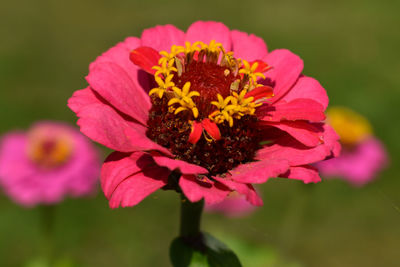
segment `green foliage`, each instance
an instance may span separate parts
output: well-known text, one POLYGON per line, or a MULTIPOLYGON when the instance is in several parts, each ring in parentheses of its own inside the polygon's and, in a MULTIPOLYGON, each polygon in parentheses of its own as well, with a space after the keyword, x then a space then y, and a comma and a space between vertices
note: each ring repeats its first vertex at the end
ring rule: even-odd
POLYGON ((181 237, 175 238, 171 244, 170 251, 170 255, 171 261, 174 267, 201 267, 205 266, 216 267, 240 267, 242 266, 238 258, 233 251, 228 248, 225 244, 207 233, 203 233, 199 238, 190 240, 181 237))

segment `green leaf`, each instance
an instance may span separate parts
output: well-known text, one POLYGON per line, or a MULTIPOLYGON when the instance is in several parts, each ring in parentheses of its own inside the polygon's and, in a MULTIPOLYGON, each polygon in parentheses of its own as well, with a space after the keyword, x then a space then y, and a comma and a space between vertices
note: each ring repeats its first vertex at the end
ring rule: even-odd
POLYGON ((242 266, 238 258, 233 251, 228 248, 225 244, 213 237, 207 233, 203 233, 199 237, 190 239, 181 237, 175 238, 171 244, 170 251, 170 256, 173 267, 206 267, 204 266, 213 267, 240 267, 242 266))
POLYGON ((203 233, 203 241, 206 247, 206 253, 208 260, 209 266, 216 267, 240 267, 242 266, 236 254, 223 243, 209 234, 207 233, 203 233))

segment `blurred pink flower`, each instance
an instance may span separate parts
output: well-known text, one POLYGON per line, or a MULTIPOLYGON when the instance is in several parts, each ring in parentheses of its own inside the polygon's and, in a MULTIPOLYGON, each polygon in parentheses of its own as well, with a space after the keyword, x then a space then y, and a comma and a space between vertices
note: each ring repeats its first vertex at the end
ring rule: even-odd
POLYGON ((328 111, 328 115, 327 119, 340 136, 343 147, 341 154, 339 157, 320 162, 316 164, 322 175, 329 177, 340 177, 355 186, 362 186, 376 178, 378 173, 387 165, 388 159, 387 153, 383 145, 372 133, 372 127, 367 119, 349 108, 341 107, 331 107, 328 111))
POLYGON ((231 194, 221 202, 214 204, 205 206, 205 210, 211 213, 215 212, 224 214, 225 216, 232 217, 243 217, 250 214, 251 213, 256 210, 256 207, 251 204, 246 200, 245 196, 232 193, 234 194, 231 194))
POLYGON ((102 169, 101 180, 102 188, 112 208, 136 205, 151 193, 161 188, 172 188, 182 192, 192 202, 204 199, 207 205, 217 203, 225 199, 229 193, 235 191, 244 196, 252 205, 262 205, 262 201, 253 188, 252 183, 263 183, 272 177, 283 177, 302 180, 306 183, 321 181, 318 172, 310 164, 338 154, 340 149, 336 133, 323 122, 325 118, 324 111, 328 104, 328 98, 324 89, 315 79, 302 75, 303 61, 296 55, 285 49, 279 49, 268 53, 266 45, 260 37, 235 30, 229 30, 223 23, 198 21, 191 25, 186 33, 171 25, 159 26, 145 30, 140 38, 130 37, 110 49, 90 64, 87 80, 89 84, 87 88, 75 92, 67 105, 79 116, 78 124, 82 132, 92 139, 116 151, 107 158, 102 169), (169 176, 174 170, 178 175, 169 176))
POLYGON ((379 140, 373 137, 371 137, 358 144, 350 150, 343 149, 341 155, 337 158, 332 159, 318 163, 318 168, 324 176, 334 176, 341 177, 350 183, 356 186, 362 186, 376 178, 379 171, 380 171, 387 165, 387 154, 383 145, 379 140))
POLYGON ((75 197, 90 194, 95 191, 100 172, 100 164, 98 152, 91 142, 77 130, 65 123, 45 121, 34 124, 27 132, 17 131, 11 132, 3 136, 0 143, 0 183, 6 194, 16 202, 25 206, 33 206, 39 204, 53 204, 59 202, 67 195, 75 197))

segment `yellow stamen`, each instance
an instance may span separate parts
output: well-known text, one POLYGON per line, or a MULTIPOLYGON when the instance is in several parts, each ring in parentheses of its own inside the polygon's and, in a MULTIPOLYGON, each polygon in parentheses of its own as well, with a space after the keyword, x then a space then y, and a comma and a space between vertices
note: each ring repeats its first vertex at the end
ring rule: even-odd
POLYGON ((166 77, 165 81, 158 76, 155 76, 155 80, 157 83, 159 87, 154 88, 150 90, 149 94, 150 96, 153 94, 158 94, 159 98, 162 98, 164 93, 170 88, 176 85, 172 82, 173 74, 171 74, 166 77))
POLYGON ((258 61, 252 64, 244 60, 234 58, 233 52, 226 52, 222 44, 212 40, 207 44, 199 41, 194 43, 186 42, 184 46, 172 46, 170 52, 164 51, 159 52, 162 57, 159 60, 158 65, 153 67, 156 71, 154 76, 158 86, 150 91, 148 95, 157 94, 159 98, 163 97, 165 92, 171 92, 168 95, 168 109, 170 113, 178 114, 183 111, 191 111, 195 119, 199 116, 199 111, 195 103, 192 98, 201 94, 198 91, 190 91, 191 82, 186 82, 182 88, 177 88, 172 80, 176 72, 179 78, 185 71, 185 66, 190 65, 192 60, 214 64, 218 64, 226 68, 224 71, 225 76, 242 74, 230 85, 230 95, 224 98, 219 94, 217 94, 217 100, 210 103, 217 109, 207 116, 218 125, 226 121, 232 127, 235 119, 239 119, 246 115, 253 115, 257 107, 263 104, 262 103, 254 101, 254 97, 245 98, 246 93, 257 87, 262 86, 256 82, 260 78, 266 79, 262 72, 256 72, 259 65, 258 61))
POLYGON ((174 97, 169 100, 168 105, 169 106, 176 104, 177 104, 181 105, 175 110, 174 114, 177 114, 182 111, 187 110, 191 110, 193 114, 194 118, 198 118, 199 112, 193 100, 192 101, 192 97, 196 96, 200 96, 199 92, 195 91, 189 91, 191 85, 190 82, 186 82, 181 90, 180 88, 174 86, 172 89, 174 93, 174 97))
POLYGON ((254 62, 250 67, 250 65, 246 60, 242 60, 243 65, 244 67, 238 71, 240 72, 238 73, 242 74, 249 79, 251 88, 250 89, 250 90, 258 86, 257 81, 260 78, 265 79, 265 77, 263 73, 259 72, 255 72, 259 64, 258 62, 254 62))

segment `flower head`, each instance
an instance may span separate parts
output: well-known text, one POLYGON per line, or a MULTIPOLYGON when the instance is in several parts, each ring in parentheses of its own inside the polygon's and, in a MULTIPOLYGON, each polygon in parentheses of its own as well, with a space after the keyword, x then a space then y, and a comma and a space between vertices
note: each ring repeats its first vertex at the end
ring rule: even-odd
POLYGON ((131 37, 106 52, 90 65, 87 88, 76 92, 69 101, 69 107, 78 114, 81 131, 94 140, 115 150, 104 163, 102 170, 102 188, 112 207, 135 205, 152 192, 160 188, 181 190, 191 202, 204 198, 207 204, 219 203, 233 191, 244 196, 252 205, 261 205, 262 201, 254 190, 252 183, 262 183, 273 177, 283 177, 302 180, 307 183, 320 181, 318 173, 310 164, 338 154, 340 148, 336 133, 323 122, 325 118, 324 111, 328 103, 326 92, 317 81, 301 74, 303 66, 302 60, 288 50, 280 49, 269 53, 263 40, 256 36, 229 29, 221 23, 200 21, 191 25, 186 33, 171 25, 161 26, 145 30, 140 38, 131 37))
POLYGON ((343 149, 341 154, 338 158, 331 159, 317 163, 316 165, 323 175, 328 177, 337 176, 342 178, 355 186, 361 186, 371 181, 377 177, 378 172, 384 168, 387 164, 387 154, 383 145, 377 138, 373 136, 372 127, 368 120, 364 117, 351 109, 343 107, 331 107, 326 114, 329 122, 339 134, 343 149))
POLYGON ((82 136, 77 130, 66 124, 57 122, 41 122, 34 125, 26 132, 11 132, 3 136, 0 143, 0 183, 3 187, 5 192, 15 201, 26 206, 31 206, 39 204, 52 204, 61 201, 66 195, 79 196, 89 194, 95 190, 100 168, 98 152, 86 137, 82 136))

